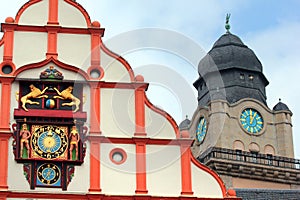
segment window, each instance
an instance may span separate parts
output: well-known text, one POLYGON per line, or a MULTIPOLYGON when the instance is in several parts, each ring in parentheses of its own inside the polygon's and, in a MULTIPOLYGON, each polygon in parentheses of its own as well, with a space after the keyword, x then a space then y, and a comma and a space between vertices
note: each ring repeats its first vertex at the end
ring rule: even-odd
POLYGON ((126 153, 123 149, 119 148, 116 148, 112 150, 111 151, 109 156, 111 161, 115 164, 119 165, 125 162, 127 158, 127 154, 126 153))
POLYGON ((267 164, 269 165, 273 165, 273 156, 271 154, 267 154, 267 164))
POLYGON ((258 152, 251 151, 250 154, 251 152, 251 158, 253 159, 251 159, 253 163, 257 163, 258 152))
POLYGON ((249 80, 252 81, 253 81, 254 77, 253 75, 249 75, 249 80))
POLYGON ((242 151, 240 150, 236 150, 236 160, 241 161, 243 160, 242 155, 242 151))
POLYGON ((240 79, 243 80, 245 79, 245 76, 242 72, 240 75, 240 79))

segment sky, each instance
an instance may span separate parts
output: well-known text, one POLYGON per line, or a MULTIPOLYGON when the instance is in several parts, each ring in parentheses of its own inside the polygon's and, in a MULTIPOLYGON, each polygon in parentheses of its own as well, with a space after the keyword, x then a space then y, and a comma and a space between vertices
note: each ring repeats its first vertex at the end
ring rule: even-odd
MULTIPOLYGON (((95 1, 87 0, 77 0, 89 13, 92 21, 98 20, 105 29, 104 40, 108 47, 122 55, 131 64, 136 74, 142 74, 150 85, 147 95, 153 104, 157 105, 171 114, 178 123, 187 116, 191 118, 197 105, 196 98, 196 91, 191 84, 198 78, 197 69, 197 64, 206 52, 210 50, 214 42, 224 33, 225 17, 227 13, 231 14, 230 23, 231 27, 230 31, 241 38, 246 45, 253 50, 263 65, 263 71, 270 83, 266 88, 268 105, 271 110, 280 97, 288 106, 293 113, 292 121, 293 125, 294 147, 295 157, 300 159, 300 84, 298 83, 300 71, 300 42, 298 38, 300 34, 300 0, 294 0, 212 0, 208 1, 194 0, 126 0, 99 0, 95 1)), ((0 11, 0 21, 3 22, 8 15, 14 17, 20 7, 24 4, 27 0, 11 0, 1 4, 0 11)))

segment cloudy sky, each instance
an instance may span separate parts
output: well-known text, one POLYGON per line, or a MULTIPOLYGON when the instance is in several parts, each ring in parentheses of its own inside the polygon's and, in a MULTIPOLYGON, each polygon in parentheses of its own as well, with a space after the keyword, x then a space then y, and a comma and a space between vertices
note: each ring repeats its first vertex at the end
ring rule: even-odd
MULTIPOLYGON (((197 63, 203 55, 205 51, 209 51, 213 44, 225 31, 224 26, 226 13, 231 13, 231 32, 239 36, 246 45, 252 49, 263 64, 263 70, 270 83, 267 87, 267 98, 268 106, 272 109, 280 97, 288 106, 293 113, 293 123, 295 154, 296 158, 300 159, 300 84, 298 83, 300 71, 300 42, 299 38, 300 34, 300 1, 296 0, 212 0, 208 1, 192 0, 125 0, 77 0, 90 14, 92 21, 96 20, 100 22, 102 27, 106 28, 104 39, 109 47, 123 55, 129 62, 137 73, 143 74, 147 82, 152 83, 147 94, 153 103, 168 111, 175 119, 179 123, 187 113, 190 119, 196 106, 196 92, 191 85, 197 78, 197 63), (128 43, 128 39, 133 40, 137 38, 143 38, 143 41, 139 40, 133 45, 128 43), (124 38, 127 42, 120 45, 124 38)), ((14 16, 20 7, 24 4, 27 0, 10 0, 0 6, 0 21, 3 22, 7 16, 14 16)))

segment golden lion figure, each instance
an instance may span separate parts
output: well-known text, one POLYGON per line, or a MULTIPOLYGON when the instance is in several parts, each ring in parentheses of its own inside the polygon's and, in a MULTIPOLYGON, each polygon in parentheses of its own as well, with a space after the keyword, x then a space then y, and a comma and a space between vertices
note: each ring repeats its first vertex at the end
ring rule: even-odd
POLYGON ((32 101, 29 99, 34 98, 44 98, 42 97, 48 98, 48 95, 43 95, 48 88, 49 87, 46 87, 41 91, 39 88, 35 87, 32 83, 29 87, 31 91, 31 92, 26 95, 22 97, 21 96, 22 108, 26 111, 28 111, 27 107, 26 109, 26 104, 28 103, 32 105, 33 104, 39 105, 39 102, 32 101))
POLYGON ((75 108, 73 112, 77 112, 79 110, 79 106, 81 102, 78 98, 73 95, 72 94, 73 88, 74 87, 70 86, 64 90, 60 92, 57 88, 54 88, 54 89, 57 93, 60 96, 55 96, 52 98, 57 98, 65 100, 71 100, 71 102, 69 103, 63 103, 62 106, 71 106, 75 105, 75 108))

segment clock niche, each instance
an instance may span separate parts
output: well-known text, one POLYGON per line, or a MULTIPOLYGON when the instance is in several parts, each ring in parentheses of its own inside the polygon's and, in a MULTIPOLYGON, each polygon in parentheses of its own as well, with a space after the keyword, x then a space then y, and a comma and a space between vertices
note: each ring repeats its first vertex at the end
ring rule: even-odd
POLYGON ((74 175, 75 166, 79 166, 83 163, 85 155, 85 146, 87 128, 84 124, 86 120, 86 112, 82 111, 84 83, 68 81, 63 80, 62 74, 57 78, 43 76, 44 79, 32 80, 19 80, 19 91, 17 92, 18 108, 14 110, 14 116, 16 123, 12 125, 14 135, 13 150, 16 162, 23 164, 24 174, 32 190, 36 187, 42 187, 61 188, 67 191, 67 187, 74 175))

